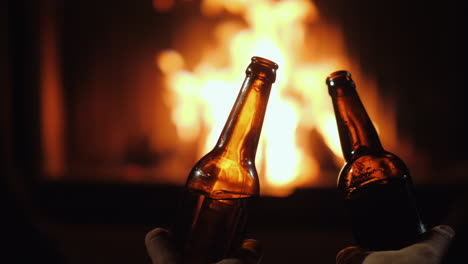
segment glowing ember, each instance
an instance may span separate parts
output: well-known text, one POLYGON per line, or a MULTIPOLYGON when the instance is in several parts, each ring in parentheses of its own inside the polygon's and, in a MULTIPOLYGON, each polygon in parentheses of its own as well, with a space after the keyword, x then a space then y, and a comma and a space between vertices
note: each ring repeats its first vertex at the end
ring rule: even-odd
POLYGON ((287 195, 298 186, 312 185, 317 181, 320 168, 316 158, 310 154, 310 145, 299 143, 306 133, 300 131, 318 130, 333 153, 338 166, 342 165, 341 151, 331 102, 324 81, 327 75, 336 70, 347 69, 352 71, 354 76, 359 76, 359 69, 350 64, 347 58, 340 30, 331 24, 320 23, 318 10, 310 0, 282 1, 224 1, 208 0, 202 2, 201 12, 207 16, 215 16, 225 12, 240 16, 236 19, 226 19, 217 25, 214 31, 215 42, 206 43, 210 48, 203 51, 200 62, 190 71, 183 69, 184 57, 176 50, 167 50, 157 55, 157 64, 165 75, 170 92, 167 98, 172 108, 172 119, 176 126, 179 138, 187 142, 199 141, 204 143, 199 149, 199 155, 203 155, 214 146, 235 99, 244 76, 245 67, 252 56, 260 56, 275 61, 279 66, 277 81, 272 89, 256 161, 260 176, 262 194, 287 195), (311 25, 320 31, 310 32, 311 25))

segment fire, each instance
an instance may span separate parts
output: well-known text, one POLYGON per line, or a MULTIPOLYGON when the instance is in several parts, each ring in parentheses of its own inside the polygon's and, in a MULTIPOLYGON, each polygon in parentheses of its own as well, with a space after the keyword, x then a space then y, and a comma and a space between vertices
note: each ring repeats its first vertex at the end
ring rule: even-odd
POLYGON ((320 23, 319 13, 314 3, 308 0, 282 1, 265 0, 261 1, 204 0, 201 5, 201 10, 204 16, 217 16, 228 13, 239 17, 239 19, 226 18, 216 26, 213 34, 215 41, 206 43, 210 48, 202 52, 200 62, 189 71, 185 68, 186 60, 180 51, 168 50, 157 54, 157 65, 165 75, 168 91, 167 98, 172 108, 172 119, 176 126, 179 138, 186 142, 202 142, 199 148, 199 156, 203 155, 213 147, 222 129, 243 80, 245 67, 252 56, 260 56, 275 61, 279 66, 277 80, 272 89, 257 155, 256 165, 260 175, 262 194, 287 195, 298 186, 312 185, 319 180, 320 167, 316 157, 310 154, 308 143, 304 144, 305 131, 316 130, 321 134, 334 156, 337 166, 341 166, 343 162, 332 106, 324 81, 326 76, 335 70, 346 69, 352 70, 354 75, 359 75, 358 70, 349 63, 341 33, 337 25, 320 23), (320 28, 319 32, 309 30, 320 28))

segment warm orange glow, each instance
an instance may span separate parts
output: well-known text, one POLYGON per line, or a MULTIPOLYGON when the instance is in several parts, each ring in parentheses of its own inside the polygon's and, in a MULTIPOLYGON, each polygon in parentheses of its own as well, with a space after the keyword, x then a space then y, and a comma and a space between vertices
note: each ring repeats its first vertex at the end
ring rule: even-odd
POLYGON ((166 11, 170 10, 173 6, 174 4, 174 0, 153 0, 152 2, 155 9, 159 11, 166 11))
MULTIPOLYGON (((58 56, 56 36, 56 32, 53 14, 53 10, 45 8, 49 14, 42 17, 41 48, 41 113, 43 122, 41 130, 44 155, 44 173, 50 178, 55 179, 63 175, 65 168, 64 126, 63 121, 63 106, 61 88, 58 70, 58 56)), ((49 2, 46 3, 51 6, 49 2)))
MULTIPOLYGON (((204 0, 201 5, 201 12, 207 16, 215 16, 225 12, 238 15, 241 20, 226 19, 218 24, 213 31, 215 42, 206 43, 210 48, 203 52, 199 63, 190 71, 183 69, 183 56, 175 51, 165 51, 158 55, 158 65, 165 75, 169 92, 167 99, 172 108, 172 119, 177 128, 177 133, 182 140, 204 142, 199 149, 200 156, 212 149, 219 135, 245 76, 244 71, 252 56, 260 56, 275 61, 279 66, 277 80, 272 89, 257 155, 256 165, 260 175, 262 195, 287 195, 298 186, 310 186, 319 181, 320 167, 316 158, 310 154, 309 146, 299 143, 307 133, 299 133, 304 130, 318 130, 335 156, 336 166, 341 166, 343 162, 333 109, 325 84, 325 77, 333 71, 344 69, 352 71, 362 91, 373 88, 372 80, 359 81, 360 69, 350 62, 340 28, 333 24, 322 23, 317 9, 313 2, 306 0, 276 1, 270 0, 257 1, 237 0, 204 0)), ((368 109, 372 113, 376 104, 368 109)), ((203 37, 196 41, 203 41, 203 37)))
POLYGON ((182 56, 177 51, 173 50, 168 50, 163 52, 162 52, 157 56, 156 61, 157 65, 161 71, 167 74, 172 72, 177 71, 182 69, 184 65, 184 60, 182 56))

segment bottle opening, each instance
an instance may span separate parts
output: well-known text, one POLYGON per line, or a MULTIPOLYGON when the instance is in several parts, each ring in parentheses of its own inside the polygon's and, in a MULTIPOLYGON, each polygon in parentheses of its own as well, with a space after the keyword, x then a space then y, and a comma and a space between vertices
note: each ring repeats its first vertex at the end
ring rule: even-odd
POLYGON ((246 74, 250 76, 255 76, 258 78, 268 80, 272 83, 274 83, 276 79, 276 70, 278 69, 278 65, 274 62, 264 58, 256 56, 255 56, 251 58, 251 62, 249 66, 248 66, 246 70, 246 74))
POLYGON ((329 95, 333 97, 353 95, 355 92, 355 84, 351 77, 351 73, 349 71, 343 70, 339 70, 341 71, 336 71, 330 74, 326 79, 326 83, 328 87, 329 95))
POLYGON ((254 63, 260 64, 267 67, 272 68, 276 70, 278 69, 278 65, 274 62, 270 60, 261 57, 255 56, 251 58, 251 62, 254 63))
POLYGON ((338 82, 343 81, 352 80, 350 72, 345 70, 339 70, 341 71, 336 71, 332 73, 327 77, 326 81, 327 85, 332 86, 338 81, 338 82))

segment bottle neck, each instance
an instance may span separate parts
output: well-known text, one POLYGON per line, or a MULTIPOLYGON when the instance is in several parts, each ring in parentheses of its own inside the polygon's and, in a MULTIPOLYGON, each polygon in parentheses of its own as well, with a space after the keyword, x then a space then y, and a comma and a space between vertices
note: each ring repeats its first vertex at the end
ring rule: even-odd
POLYGON ((215 151, 222 151, 224 155, 233 160, 244 161, 255 161, 255 156, 260 136, 267 105, 272 84, 268 79, 260 77, 256 75, 248 75, 244 80, 243 84, 226 123, 215 147, 215 151))
POLYGON ((329 91, 332 98, 342 149, 345 160, 348 161, 357 155, 370 152, 379 152, 384 151, 375 128, 364 107, 355 88, 354 82, 350 80, 344 83, 339 83, 332 87, 329 85, 329 91))

